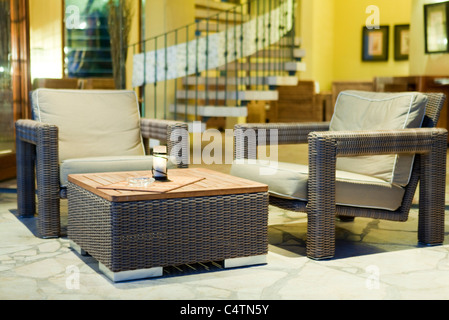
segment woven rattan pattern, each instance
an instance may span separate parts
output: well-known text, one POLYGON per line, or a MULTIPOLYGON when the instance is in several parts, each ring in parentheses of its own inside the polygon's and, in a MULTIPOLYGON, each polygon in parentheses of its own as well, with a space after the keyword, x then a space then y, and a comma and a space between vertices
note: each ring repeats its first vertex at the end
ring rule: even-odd
POLYGON ((235 126, 235 157, 256 158, 256 146, 264 142, 247 138, 245 133, 247 129, 255 130, 257 139, 259 130, 267 130, 266 141, 270 141, 268 129, 276 129, 278 133, 278 144, 286 144, 309 143, 309 169, 308 202, 282 199, 270 196, 270 204, 289 210, 304 212, 308 213, 307 255, 311 258, 316 259, 331 258, 335 251, 335 215, 353 217, 357 216, 398 221, 406 221, 419 180, 420 182, 418 241, 428 244, 441 244, 444 236, 444 205, 447 138, 447 130, 434 128, 437 122, 446 97, 439 93, 427 93, 428 99, 423 127, 419 129, 390 130, 386 131, 328 132, 328 123, 260 124, 243 124, 235 126), (407 186, 401 207, 395 212, 335 205, 335 169, 336 157, 340 156, 397 153, 416 153, 411 180, 407 186), (255 140, 256 145, 249 145, 255 140))
MULTIPOLYGON (((67 198, 66 188, 60 188, 59 178, 58 135, 58 127, 32 120, 17 120, 16 125, 16 147, 17 169, 17 187, 18 191, 17 200, 18 212, 20 216, 33 216, 36 212, 36 201, 35 197, 37 184, 38 212, 38 235, 45 238, 54 237, 59 237, 61 232, 60 223, 60 198, 67 198)), ((186 123, 166 120, 141 119, 141 131, 145 149, 148 155, 149 147, 148 142, 150 138, 158 139, 167 144, 169 154, 174 146, 178 144, 182 146, 176 155, 178 168, 184 168, 188 166, 188 127, 186 123)))
POLYGON ((267 232, 268 206, 268 194, 264 192, 231 195, 125 202, 110 202, 72 183, 68 183, 68 200, 69 204, 68 233, 69 238, 112 271, 115 272, 155 267, 163 267, 190 263, 216 261, 232 258, 267 254, 268 248, 267 232))

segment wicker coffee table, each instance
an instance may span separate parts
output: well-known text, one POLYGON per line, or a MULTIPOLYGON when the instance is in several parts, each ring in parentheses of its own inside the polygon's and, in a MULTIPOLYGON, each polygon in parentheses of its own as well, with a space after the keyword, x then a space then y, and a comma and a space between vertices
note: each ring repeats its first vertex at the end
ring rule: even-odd
POLYGON ((268 217, 268 186, 259 183, 202 168, 169 170, 169 179, 173 181, 180 177, 196 177, 202 180, 165 192, 130 191, 103 188, 126 180, 132 176, 151 176, 151 172, 126 172, 70 175, 68 186, 68 236, 71 242, 71 246, 81 254, 88 253, 99 262, 100 270, 114 281, 120 281, 161 276, 164 267, 204 262, 224 261, 224 268, 266 263, 266 256, 268 249, 267 221, 268 217))

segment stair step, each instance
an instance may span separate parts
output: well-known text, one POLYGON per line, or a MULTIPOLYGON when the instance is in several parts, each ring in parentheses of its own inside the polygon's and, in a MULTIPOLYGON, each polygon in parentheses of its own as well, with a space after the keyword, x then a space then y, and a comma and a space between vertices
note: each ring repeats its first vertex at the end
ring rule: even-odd
POLYGON ((277 43, 270 46, 270 48, 274 49, 284 47, 291 47, 292 45, 295 47, 301 47, 302 43, 302 39, 299 37, 294 37, 293 40, 293 44, 292 44, 290 39, 289 42, 286 43, 286 41, 281 41, 277 43))
POLYGON ((237 100, 246 101, 257 100, 274 101, 278 100, 278 92, 274 90, 268 90, 264 91, 258 90, 237 91, 232 90, 224 91, 216 91, 212 90, 208 91, 187 90, 178 90, 176 93, 176 99, 185 99, 187 94, 187 99, 195 99, 206 100, 206 92, 207 94, 207 98, 213 100, 237 100))
POLYGON ((272 57, 277 58, 303 58, 307 55, 305 49, 299 48, 284 48, 282 49, 267 49, 263 50, 263 49, 252 55, 251 57, 268 58, 272 57))
POLYGON ((202 8, 195 8, 195 19, 199 20, 208 18, 213 21, 224 21, 228 20, 228 23, 230 27, 234 25, 234 20, 238 24, 249 20, 249 16, 246 14, 242 14, 238 12, 234 15, 234 11, 229 11, 229 12, 218 10, 202 8))
POLYGON ((219 70, 236 71, 234 70, 249 71, 248 69, 253 72, 260 71, 272 71, 276 70, 281 71, 306 71, 306 64, 303 62, 292 61, 284 62, 265 62, 256 63, 254 62, 249 64, 247 63, 237 63, 237 64, 233 61, 224 66, 220 67, 219 70), (278 70, 280 66, 283 66, 282 70, 278 70))
MULTIPOLYGON (((221 15, 217 22, 217 17, 211 17, 207 23, 207 19, 201 18, 198 17, 196 25, 197 31, 203 32, 207 34, 206 32, 213 33, 224 31, 228 28, 232 28, 234 26, 233 21, 233 14, 231 13, 227 15, 230 21, 227 25, 223 20, 225 19, 221 15), (218 25, 218 31, 217 28, 217 23, 218 25)), ((300 47, 302 42, 300 37, 295 37, 293 43, 288 42, 284 44, 285 40, 280 43, 274 44, 272 46, 273 49, 281 47, 291 47, 292 45, 296 47, 300 47)), ((236 21, 239 22, 239 20, 236 21)))
POLYGON ((229 19, 231 21, 227 24, 224 22, 220 15, 218 22, 217 21, 216 16, 212 17, 207 23, 207 19, 201 19, 201 21, 197 21, 196 26, 196 31, 199 31, 202 35, 206 36, 209 32, 209 34, 213 34, 217 32, 221 32, 234 27, 233 18, 231 19, 229 15, 229 19), (218 23, 218 28, 217 26, 218 23))
POLYGON ((271 76, 267 77, 267 85, 274 86, 297 86, 298 82, 298 78, 293 76, 271 76))
MULTIPOLYGON (((247 108, 243 106, 201 106, 187 105, 187 115, 195 115, 203 117, 246 117, 248 113, 247 108)), ((175 105, 171 104, 169 107, 171 113, 186 114, 186 104, 177 104, 175 112, 175 105)))
POLYGON ((204 85, 213 86, 220 85, 218 86, 231 85, 253 85, 260 84, 258 85, 281 86, 296 86, 298 82, 298 78, 294 76, 270 76, 262 77, 264 76, 256 77, 238 77, 236 80, 236 77, 227 77, 229 78, 221 77, 204 77, 201 76, 197 77, 190 77, 182 79, 184 85, 204 85))
POLYGON ((218 24, 216 20, 210 20, 207 22, 206 20, 202 20, 196 23, 196 30, 205 33, 206 36, 207 33, 214 33, 218 32, 225 31, 229 26, 222 22, 218 22, 218 24))
POLYGON ((286 71, 290 71, 305 72, 306 70, 306 64, 303 62, 299 62, 292 61, 288 62, 285 62, 285 69, 286 71))
POLYGON ((224 2, 220 2, 207 0, 195 0, 195 7, 200 7, 214 9, 224 11, 229 10, 233 10, 231 9, 236 8, 237 12, 241 12, 242 7, 235 4, 228 3, 224 2))

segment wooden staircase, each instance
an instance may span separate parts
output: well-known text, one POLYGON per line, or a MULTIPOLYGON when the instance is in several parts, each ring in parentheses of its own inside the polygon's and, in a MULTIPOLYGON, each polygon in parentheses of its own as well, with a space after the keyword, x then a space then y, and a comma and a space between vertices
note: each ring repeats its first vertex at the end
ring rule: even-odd
MULTIPOLYGON (((264 101, 268 104, 279 99, 278 87, 283 86, 294 86, 298 84, 297 72, 305 71, 305 64, 301 61, 305 54, 305 50, 301 48, 300 40, 291 33, 286 37, 282 38, 276 43, 269 46, 263 47, 252 55, 232 61, 216 69, 199 72, 195 75, 182 78, 182 87, 177 89, 175 96, 175 102, 169 106, 170 112, 176 114, 178 118, 184 118, 190 121, 199 121, 203 122, 203 128, 217 128, 221 129, 231 126, 241 117, 248 117, 248 103, 256 101, 264 101)), ((238 27, 242 23, 250 20, 252 16, 247 5, 236 6, 230 3, 208 0, 196 0, 196 36, 209 35, 226 30, 230 27, 238 27)), ((260 42, 265 42, 266 38, 261 35, 260 42)))

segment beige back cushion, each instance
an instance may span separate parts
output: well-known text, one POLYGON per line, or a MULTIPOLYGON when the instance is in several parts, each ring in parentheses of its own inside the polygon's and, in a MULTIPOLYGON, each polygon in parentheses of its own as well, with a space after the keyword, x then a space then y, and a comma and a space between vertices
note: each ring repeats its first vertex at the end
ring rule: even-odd
POLYGON ((118 90, 73 90, 37 89, 32 94, 32 104, 33 118, 38 121, 58 126, 59 132, 59 161, 76 158, 103 156, 145 155, 140 129, 140 117, 136 95, 134 91, 118 90))
MULTIPOLYGON (((428 98, 423 94, 415 92, 393 93, 366 92, 360 91, 344 91, 339 94, 336 104, 333 117, 330 124, 330 131, 361 130, 377 130, 394 129, 417 128, 421 127, 428 98)), ((409 154, 387 155, 344 157, 337 159, 337 169, 376 177, 392 183, 404 186, 408 184, 413 162, 414 156, 409 154)))

